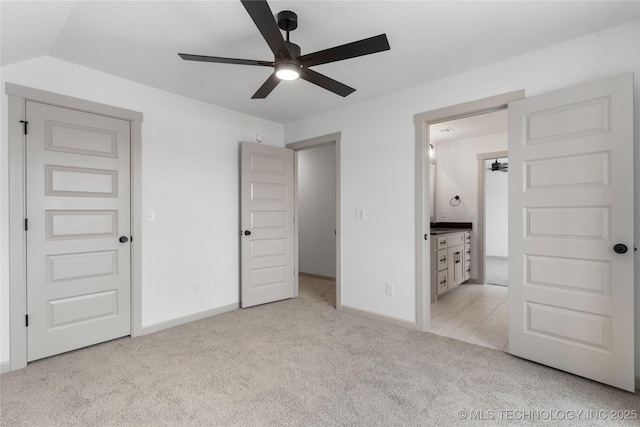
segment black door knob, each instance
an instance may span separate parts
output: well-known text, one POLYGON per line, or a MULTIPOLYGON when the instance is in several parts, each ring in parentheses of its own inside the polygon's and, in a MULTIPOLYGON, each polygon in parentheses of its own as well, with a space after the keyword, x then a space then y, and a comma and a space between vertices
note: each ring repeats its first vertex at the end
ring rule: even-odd
POLYGON ((129 238, 126 236, 122 236, 119 238, 119 242, 124 243, 125 243, 129 241, 129 238))
POLYGON ((251 235, 251 231, 247 230, 245 232, 244 230, 244 235, 247 236, 251 235))
POLYGON ((623 244, 616 244, 613 249, 614 249, 615 252, 619 254, 623 254, 627 252, 628 250, 627 246, 623 244))

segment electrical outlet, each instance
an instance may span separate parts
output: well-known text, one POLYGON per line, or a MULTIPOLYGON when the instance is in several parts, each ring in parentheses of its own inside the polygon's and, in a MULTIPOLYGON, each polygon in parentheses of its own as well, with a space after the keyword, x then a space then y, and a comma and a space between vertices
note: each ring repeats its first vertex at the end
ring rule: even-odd
POLYGON ((446 216, 446 210, 441 210, 440 216, 441 218, 445 218, 446 216))
POLYGON ((194 285, 194 293, 199 293, 201 290, 201 283, 199 282, 195 282, 194 285))
POLYGON ((355 219, 358 220, 366 220, 366 210, 364 209, 356 209, 355 212, 355 219))
POLYGON ((469 217, 471 218, 475 218, 476 216, 476 211, 474 210, 470 210, 469 213, 469 217))
POLYGON ((218 283, 217 281, 213 281, 212 284, 212 289, 214 289, 214 290, 218 288, 218 283))
POLYGON ((386 285, 386 294, 390 296, 393 296, 394 294, 394 284, 389 282, 387 282, 386 285))

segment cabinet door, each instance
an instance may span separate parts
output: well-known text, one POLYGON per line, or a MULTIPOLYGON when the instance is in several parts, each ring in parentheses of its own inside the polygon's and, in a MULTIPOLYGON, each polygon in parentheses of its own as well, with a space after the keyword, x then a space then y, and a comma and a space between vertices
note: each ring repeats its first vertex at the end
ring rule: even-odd
POLYGON ((447 257, 448 267, 448 272, 449 290, 461 283, 462 283, 464 275, 463 274, 463 270, 464 260, 463 255, 464 245, 458 245, 448 249, 447 257))
POLYGON ((447 251, 448 250, 445 249, 437 251, 437 270, 440 271, 448 268, 448 265, 447 261, 448 257, 447 251))
POLYGON ((470 279, 471 275, 471 262, 469 261, 465 261, 464 266, 464 276, 463 281, 466 281, 470 279))
POLYGON ((439 272, 438 271, 437 280, 437 291, 438 295, 440 295, 448 290, 448 272, 447 270, 443 270, 439 272))

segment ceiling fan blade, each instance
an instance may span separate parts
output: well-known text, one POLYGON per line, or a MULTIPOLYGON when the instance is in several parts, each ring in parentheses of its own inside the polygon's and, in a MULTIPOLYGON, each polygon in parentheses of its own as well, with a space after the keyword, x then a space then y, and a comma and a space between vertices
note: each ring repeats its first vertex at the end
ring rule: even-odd
POLYGON ((251 99, 262 99, 266 98, 279 83, 280 79, 276 76, 275 71, 263 84, 256 92, 251 99))
POLYGON ((380 35, 361 40, 316 52, 300 56, 298 59, 300 63, 308 67, 362 56, 388 50, 390 49, 386 34, 380 34, 380 35))
POLYGON ((355 91, 355 89, 348 86, 330 78, 322 74, 316 72, 310 69, 302 68, 300 77, 303 79, 308 81, 343 97, 347 96, 355 91))
POLYGON ((179 53, 178 55, 184 60, 196 61, 218 63, 223 63, 245 65, 268 66, 273 66, 275 62, 269 61, 251 60, 209 56, 187 54, 179 53))
POLYGON ((288 47, 277 24, 272 12, 266 0, 240 0, 272 51, 276 57, 281 57, 285 59, 293 59, 288 47))

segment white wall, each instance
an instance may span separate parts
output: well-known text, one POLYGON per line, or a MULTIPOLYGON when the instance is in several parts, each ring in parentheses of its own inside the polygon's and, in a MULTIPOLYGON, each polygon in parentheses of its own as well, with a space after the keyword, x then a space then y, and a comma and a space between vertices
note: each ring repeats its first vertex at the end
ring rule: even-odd
POLYGON ((2 67, 2 161, 0 165, 1 207, 0 247, 1 347, 0 361, 5 362, 9 359, 9 296, 7 236, 8 225, 7 98, 4 92, 5 81, 142 112, 144 116, 142 127, 142 210, 154 209, 156 222, 143 222, 142 237, 142 326, 146 326, 236 303, 239 299, 239 257, 238 220, 239 190, 238 171, 239 140, 252 141, 256 132, 263 133, 267 144, 283 146, 283 129, 282 125, 179 96, 49 57, 44 57, 2 67), (202 291, 196 295, 192 290, 195 281, 203 282, 202 291), (219 283, 215 291, 211 285, 214 280, 219 283))
POLYGON ((435 144, 436 170, 436 221, 455 222, 472 222, 472 238, 471 249, 472 253, 471 270, 472 281, 478 277, 477 271, 478 263, 478 210, 478 154, 507 150, 508 138, 507 132, 468 138, 452 140, 435 144), (451 199, 457 195, 460 197, 460 204, 456 206, 451 205, 451 199), (476 214, 471 218, 471 210, 476 214))
MULTIPOLYGON (((485 198, 485 223, 486 225, 485 244, 486 256, 508 257, 508 172, 485 170, 485 198)), ((490 168, 495 159, 485 161, 485 168, 490 168)), ((498 158, 498 162, 507 162, 508 158, 498 158)))
MULTIPOLYGON (((635 72, 635 105, 640 107, 640 20, 621 26, 439 80, 403 91, 286 125, 285 142, 291 142, 339 131, 341 135, 342 277, 342 304, 409 321, 415 321, 415 261, 414 257, 415 223, 415 133, 413 118, 415 114, 524 88, 528 97, 596 79, 631 71, 635 72), (368 220, 354 221, 354 208, 367 208, 368 220), (395 282, 395 296, 385 296, 385 281, 395 282)), ((640 257, 636 257, 636 370, 640 374, 640 257)), ((640 150, 636 150, 635 200, 636 212, 640 212, 640 150)), ((640 116, 636 111, 634 124, 636 146, 640 146, 640 116)), ((636 215, 635 239, 640 243, 640 215, 636 215)))
POLYGON ((335 234, 336 224, 336 169, 335 144, 322 147, 298 151, 298 195, 299 267, 300 272, 336 277, 336 238, 335 234))

